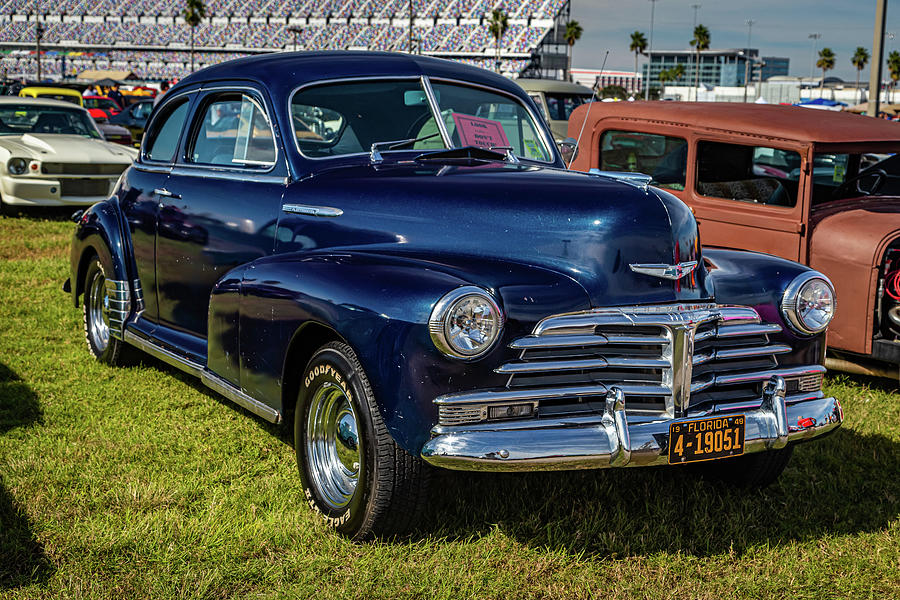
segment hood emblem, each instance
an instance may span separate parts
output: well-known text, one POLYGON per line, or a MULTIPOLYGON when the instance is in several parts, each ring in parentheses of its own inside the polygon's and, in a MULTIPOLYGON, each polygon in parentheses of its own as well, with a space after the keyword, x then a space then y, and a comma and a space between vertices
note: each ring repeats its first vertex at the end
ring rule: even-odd
POLYGON ((698 261, 687 261, 673 265, 663 264, 630 264, 629 267, 634 272, 671 280, 678 280, 694 271, 698 264, 698 261))

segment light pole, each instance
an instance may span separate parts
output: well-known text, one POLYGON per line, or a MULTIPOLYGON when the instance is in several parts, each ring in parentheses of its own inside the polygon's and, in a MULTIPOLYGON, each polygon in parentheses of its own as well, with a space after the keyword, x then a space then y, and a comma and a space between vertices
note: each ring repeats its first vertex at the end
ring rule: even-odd
POLYGON ((822 36, 822 34, 817 32, 818 33, 812 33, 808 35, 808 39, 813 39, 813 48, 811 57, 810 74, 810 80, 812 80, 814 75, 815 59, 817 49, 817 45, 818 41, 822 36))
POLYGON ((647 74, 645 90, 645 100, 649 100, 650 76, 650 72, 652 63, 653 41, 654 21, 655 3, 659 0, 650 0, 651 4, 650 34, 649 43, 647 69, 647 74))
MULTIPOLYGON (((696 29, 697 24, 698 20, 698 15, 699 9, 703 6, 698 3, 696 4, 692 4, 691 7, 694 12, 694 18, 693 23, 692 34, 693 36, 693 30, 696 29)), ((697 62, 693 52, 691 52, 691 64, 694 70, 699 69, 699 63, 697 62)), ((694 87, 694 100, 696 101, 697 90, 694 87)), ((694 77, 694 73, 689 73, 688 77, 690 82, 690 78, 694 77)))
POLYGON ((413 37, 414 25, 413 0, 409 0, 409 37, 408 50, 411 55, 413 52, 413 37))
POLYGON ((868 116, 878 117, 880 98, 882 72, 884 57, 884 42, 887 0, 877 0, 874 28, 872 60, 870 70, 868 104, 866 112, 868 116))
POLYGON ((755 23, 755 21, 749 18, 746 22, 748 29, 748 36, 744 59, 745 63, 744 84, 744 96, 743 100, 746 104, 748 93, 748 84, 750 48, 751 40, 752 27, 755 23))
POLYGON ((42 80, 41 57, 41 41, 43 33, 43 28, 40 19, 40 12, 36 16, 36 46, 37 64, 36 73, 38 83, 42 80))

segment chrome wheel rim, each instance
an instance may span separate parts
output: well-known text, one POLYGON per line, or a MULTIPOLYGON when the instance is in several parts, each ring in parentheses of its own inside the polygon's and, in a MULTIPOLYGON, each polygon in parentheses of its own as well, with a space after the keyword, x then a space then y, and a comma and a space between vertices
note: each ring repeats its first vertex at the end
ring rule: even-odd
POLYGON ((349 504, 358 485, 360 470, 359 426, 352 404, 341 387, 331 382, 324 382, 314 393, 310 403, 307 421, 306 446, 309 474, 312 483, 325 503, 333 510, 341 510, 349 504))
POLYGON ((109 297, 106 289, 105 278, 102 272, 97 271, 89 284, 88 300, 86 304, 88 327, 88 334, 95 348, 100 352, 105 351, 109 343, 109 297))

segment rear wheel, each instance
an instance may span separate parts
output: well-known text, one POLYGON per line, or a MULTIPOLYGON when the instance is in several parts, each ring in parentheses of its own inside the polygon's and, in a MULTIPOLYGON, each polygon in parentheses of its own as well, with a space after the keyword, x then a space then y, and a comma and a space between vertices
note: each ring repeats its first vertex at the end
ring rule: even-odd
POLYGON ((381 419, 370 385, 353 350, 346 344, 334 342, 321 347, 308 363, 300 386, 294 424, 295 449, 305 496, 310 506, 322 515, 331 526, 343 534, 356 539, 366 539, 374 536, 388 537, 405 533, 414 526, 425 504, 429 474, 428 467, 420 458, 410 455, 396 444, 381 419))
POLYGON ((98 361, 113 365, 119 365, 122 361, 122 352, 124 343, 111 335, 109 325, 109 297, 106 287, 106 278, 104 269, 99 260, 95 258, 87 268, 84 279, 83 320, 85 336, 89 351, 98 361))
POLYGON ((794 448, 790 445, 782 449, 759 452, 732 458, 717 460, 697 465, 697 471, 705 478, 717 480, 742 488, 749 488, 762 489, 775 482, 787 466, 794 448))

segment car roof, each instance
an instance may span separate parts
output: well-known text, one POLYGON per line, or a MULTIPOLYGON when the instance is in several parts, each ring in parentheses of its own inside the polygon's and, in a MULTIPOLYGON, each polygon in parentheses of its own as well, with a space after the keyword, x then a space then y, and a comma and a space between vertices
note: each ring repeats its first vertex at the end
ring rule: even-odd
POLYGON ((93 95, 86 95, 88 96, 83 96, 83 98, 88 99, 101 99, 112 100, 111 98, 107 96, 93 95))
POLYGON ((80 96, 81 94, 76 90, 69 88, 49 86, 26 86, 21 88, 20 92, 24 91, 28 91, 36 93, 50 93, 67 95, 80 96))
POLYGON ((179 90, 202 82, 228 80, 248 80, 257 82, 271 91, 278 92, 288 91, 304 84, 344 78, 377 77, 406 77, 426 75, 456 79, 497 88, 522 97, 523 91, 510 80, 498 74, 479 68, 444 59, 394 52, 342 51, 320 51, 316 52, 278 52, 240 58, 204 68, 182 79, 166 93, 174 97, 179 90))
POLYGON ((84 110, 82 107, 71 102, 47 98, 22 97, 18 96, 0 96, 0 105, 15 105, 20 106, 24 104, 28 105, 58 107, 72 108, 84 110))
POLYGON ((520 78, 515 81, 526 91, 537 91, 581 94, 592 95, 593 91, 587 87, 576 83, 558 80, 520 78))
MULTIPOLYGON (((835 144, 859 142, 900 142, 900 123, 843 112, 812 109, 794 106, 739 103, 732 103, 635 101, 607 103, 595 106, 590 117, 591 125, 605 118, 615 117, 653 121, 662 124, 674 124, 700 129, 713 129, 759 136, 826 144, 835 144)), ((580 123, 586 108, 580 106, 572 120, 580 123)))

